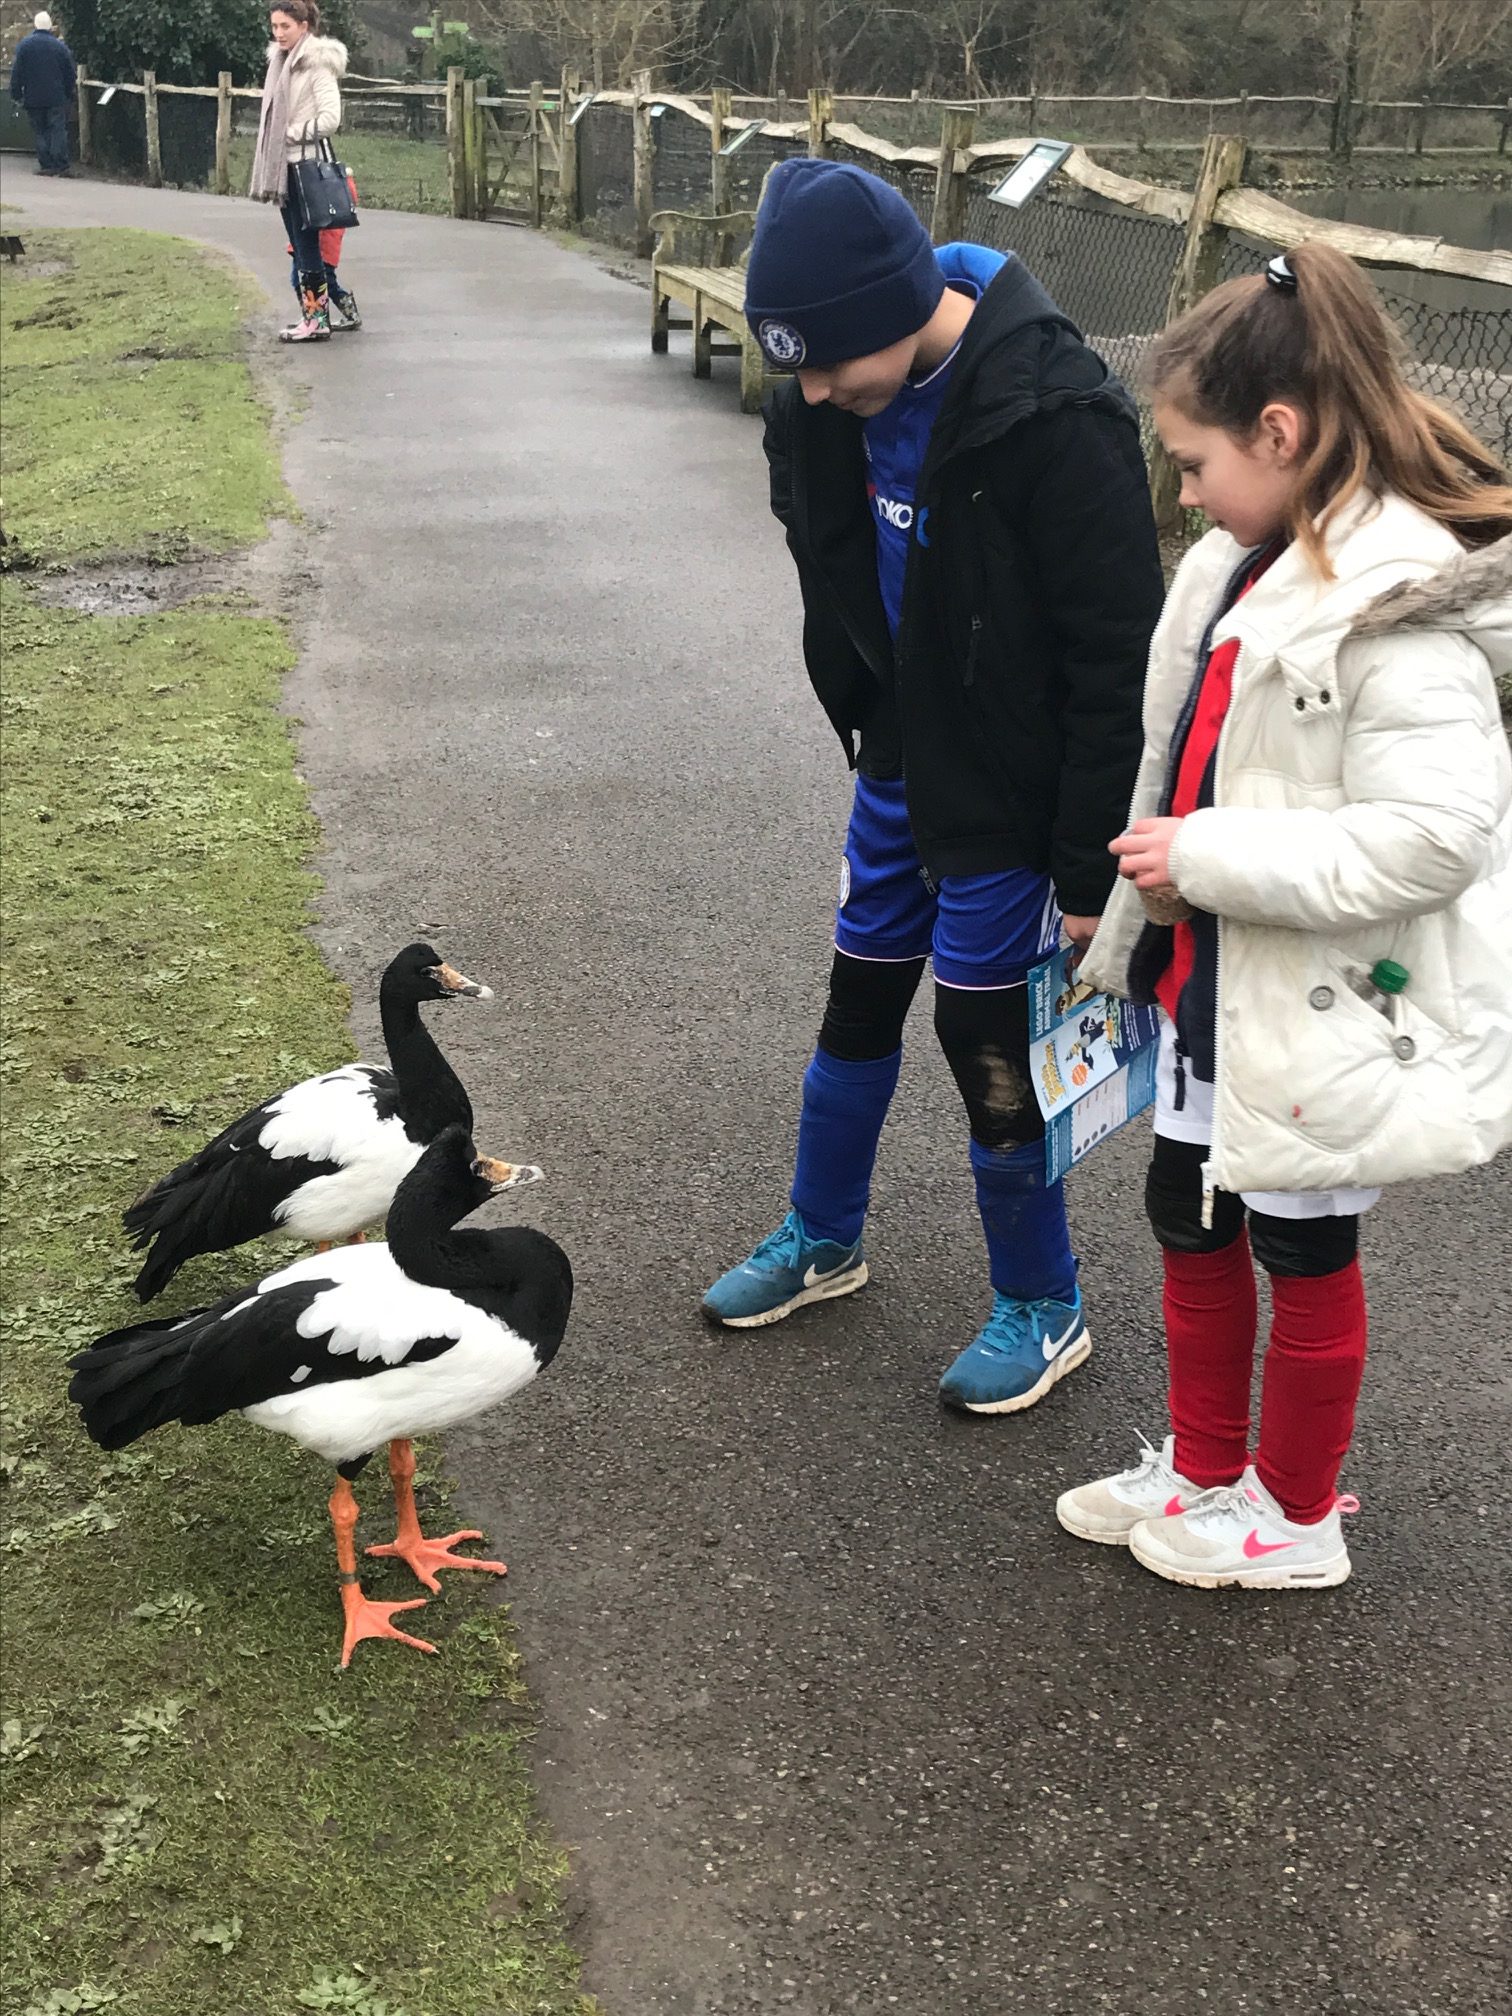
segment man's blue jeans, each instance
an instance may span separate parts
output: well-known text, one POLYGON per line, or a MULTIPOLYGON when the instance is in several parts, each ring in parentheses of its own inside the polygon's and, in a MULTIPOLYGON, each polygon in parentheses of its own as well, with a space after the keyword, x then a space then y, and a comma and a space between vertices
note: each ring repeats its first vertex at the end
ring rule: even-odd
POLYGON ((62 174, 69 170, 68 131, 68 106, 62 103, 45 108, 27 108, 27 116, 33 131, 39 165, 45 174, 62 174))

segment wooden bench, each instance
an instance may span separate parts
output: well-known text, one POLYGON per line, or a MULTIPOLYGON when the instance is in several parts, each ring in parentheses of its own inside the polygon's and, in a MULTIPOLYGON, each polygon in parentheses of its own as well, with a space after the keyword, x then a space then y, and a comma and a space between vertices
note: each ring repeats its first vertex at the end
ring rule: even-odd
POLYGON ((732 255, 735 236, 754 228, 755 214, 749 211, 714 214, 662 211, 650 220, 658 232, 652 275, 652 351, 658 355, 668 352, 670 330, 691 330, 693 337, 693 370, 696 377, 709 378, 714 355, 740 357, 742 411, 758 412, 765 395, 768 375, 763 354, 744 315, 745 260, 732 255), (672 320, 673 304, 688 310, 688 320, 672 320), (715 330, 725 331, 734 341, 716 341, 715 330))

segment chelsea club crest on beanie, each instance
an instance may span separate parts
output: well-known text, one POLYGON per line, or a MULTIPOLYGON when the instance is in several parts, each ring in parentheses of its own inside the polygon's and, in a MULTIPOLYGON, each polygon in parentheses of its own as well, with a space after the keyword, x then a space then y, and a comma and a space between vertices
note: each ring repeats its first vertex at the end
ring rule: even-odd
POLYGON ((771 173, 760 209, 747 268, 745 313, 767 359, 780 369, 825 368, 882 350, 925 328, 938 306, 946 284, 928 233, 905 198, 888 183, 850 164, 803 156, 780 163, 771 173))

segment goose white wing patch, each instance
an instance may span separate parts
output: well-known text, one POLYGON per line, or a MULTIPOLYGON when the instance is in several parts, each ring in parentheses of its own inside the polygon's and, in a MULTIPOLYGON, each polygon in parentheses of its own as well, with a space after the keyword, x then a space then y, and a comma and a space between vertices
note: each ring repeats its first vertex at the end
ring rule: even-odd
POLYGON ((391 1132, 404 1133, 398 1117, 380 1118, 377 1100, 379 1088, 391 1081, 391 1074, 377 1067, 356 1062, 299 1083, 271 1102, 257 1143, 275 1160, 303 1157, 313 1161, 343 1162, 370 1149, 391 1132))
POLYGON ((402 1365, 417 1339, 444 1338, 494 1349, 513 1335, 486 1313, 447 1290, 416 1283, 404 1275, 385 1245, 346 1248, 298 1262, 259 1283, 259 1294, 286 1284, 331 1282, 300 1315, 296 1326, 299 1336, 322 1343, 331 1355, 355 1354, 360 1361, 402 1365))

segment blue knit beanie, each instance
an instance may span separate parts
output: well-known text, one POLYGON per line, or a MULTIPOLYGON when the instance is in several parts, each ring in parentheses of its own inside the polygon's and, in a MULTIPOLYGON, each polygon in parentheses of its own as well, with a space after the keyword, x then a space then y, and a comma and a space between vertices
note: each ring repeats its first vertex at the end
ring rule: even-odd
POLYGON ((782 369, 825 368, 882 350, 923 329, 937 309, 946 284, 928 234, 907 200, 889 184, 851 164, 804 157, 781 162, 771 173, 758 218, 747 269, 745 313, 768 361, 782 369))

